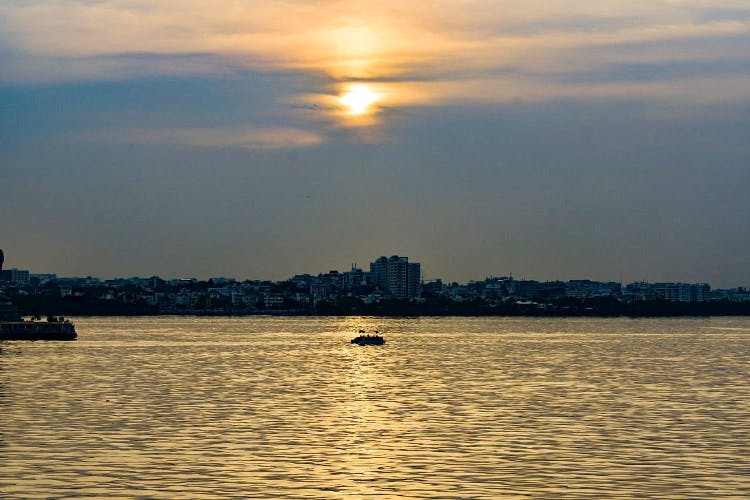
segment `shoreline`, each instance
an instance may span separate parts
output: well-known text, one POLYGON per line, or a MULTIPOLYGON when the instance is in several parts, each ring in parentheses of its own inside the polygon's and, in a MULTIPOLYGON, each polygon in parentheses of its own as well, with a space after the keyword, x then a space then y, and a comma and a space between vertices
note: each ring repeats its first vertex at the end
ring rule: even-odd
POLYGON ((481 300, 455 302, 440 298, 430 298, 419 301, 397 300, 385 300, 370 304, 350 299, 338 301, 322 301, 312 305, 284 304, 287 306, 270 308, 252 307, 239 308, 227 307, 160 307, 142 302, 127 303, 118 301, 72 297, 68 298, 36 300, 35 296, 17 296, 14 303, 22 316, 46 315, 63 316, 204 316, 211 317, 272 316, 399 317, 554 317, 560 318, 571 317, 677 317, 750 316, 750 302, 713 301, 709 302, 682 302, 658 301, 621 302, 611 297, 588 299, 570 299, 533 302, 529 301, 520 302, 514 301, 492 303, 481 300))

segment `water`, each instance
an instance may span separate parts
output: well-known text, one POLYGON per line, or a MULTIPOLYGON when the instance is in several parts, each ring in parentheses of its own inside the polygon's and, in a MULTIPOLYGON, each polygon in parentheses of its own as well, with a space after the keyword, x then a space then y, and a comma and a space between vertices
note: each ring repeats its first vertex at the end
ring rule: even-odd
POLYGON ((340 318, 161 318, 81 318, 76 321, 80 339, 74 343, 4 342, 0 354, 0 495, 4 498, 568 498, 750 498, 750 318, 628 320, 624 319, 434 318, 412 319, 340 318), (348 342, 359 328, 382 330, 388 343, 381 347, 357 347, 348 342))

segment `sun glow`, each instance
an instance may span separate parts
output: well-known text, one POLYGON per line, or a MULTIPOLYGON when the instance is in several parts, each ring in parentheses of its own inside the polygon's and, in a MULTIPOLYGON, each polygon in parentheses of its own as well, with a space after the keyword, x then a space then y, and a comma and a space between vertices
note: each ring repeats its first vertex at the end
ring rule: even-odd
POLYGON ((372 105, 378 101, 379 95, 371 90, 369 86, 365 84, 356 84, 350 86, 339 98, 340 103, 347 109, 347 114, 352 115, 365 115, 370 113, 372 105))

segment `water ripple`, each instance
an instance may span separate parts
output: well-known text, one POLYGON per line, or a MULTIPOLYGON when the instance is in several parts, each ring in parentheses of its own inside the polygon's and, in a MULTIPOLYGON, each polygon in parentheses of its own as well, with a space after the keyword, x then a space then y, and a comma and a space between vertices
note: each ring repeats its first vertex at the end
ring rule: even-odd
POLYGON ((4 342, 0 347, 0 492, 3 498, 497 498, 749 498, 750 486, 750 318, 628 320, 624 319, 420 318, 78 318, 78 342, 4 342), (388 342, 382 347, 357 347, 347 342, 359 327, 384 331, 388 342))

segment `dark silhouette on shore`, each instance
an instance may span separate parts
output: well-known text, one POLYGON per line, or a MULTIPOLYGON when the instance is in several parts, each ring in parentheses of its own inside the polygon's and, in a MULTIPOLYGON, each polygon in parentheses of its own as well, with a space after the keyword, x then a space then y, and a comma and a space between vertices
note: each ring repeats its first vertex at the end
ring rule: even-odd
POLYGON ((91 297, 36 295, 19 295, 12 298, 22 315, 107 316, 193 315, 204 316, 238 316, 257 315, 390 316, 394 317, 415 316, 506 316, 573 317, 579 316, 608 317, 735 316, 750 316, 750 302, 715 301, 709 302, 676 302, 660 300, 621 302, 611 297, 600 297, 583 299, 571 298, 552 299, 544 302, 510 301, 499 304, 491 304, 479 298, 471 301, 455 302, 443 297, 436 297, 417 302, 407 300, 391 299, 369 304, 354 297, 345 297, 337 301, 320 301, 313 305, 286 305, 282 308, 244 309, 223 308, 219 309, 199 308, 165 312, 143 301, 128 303, 91 297))
MULTIPOLYGON (((25 270, 13 269, 2 272, 6 279, 0 288, 24 315, 106 316, 159 315, 236 316, 252 315, 412 316, 595 316, 604 317, 750 315, 750 291, 744 287, 712 290, 707 283, 659 283, 637 282, 624 286, 620 283, 587 280, 554 281, 516 280, 512 276, 492 277, 467 283, 443 283, 440 279, 417 283, 419 263, 409 263, 407 257, 378 258, 368 273, 352 264, 352 270, 343 274, 335 270, 316 275, 302 274, 283 281, 253 280, 238 281, 231 278, 216 278, 202 281, 192 278, 165 280, 159 277, 102 279, 94 278, 59 278, 55 275, 31 274, 25 270), (399 288, 388 285, 390 276, 408 281, 413 266, 413 284, 399 288)), ((0 249, 0 270, 5 259, 0 249)))

